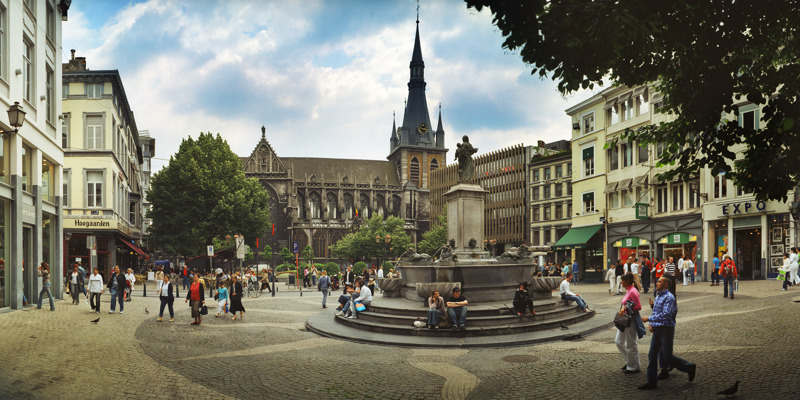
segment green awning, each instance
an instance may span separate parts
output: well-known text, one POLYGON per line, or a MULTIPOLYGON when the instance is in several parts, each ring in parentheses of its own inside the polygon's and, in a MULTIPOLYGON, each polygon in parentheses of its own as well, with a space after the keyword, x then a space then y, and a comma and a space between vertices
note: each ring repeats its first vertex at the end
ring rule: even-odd
POLYGON ((586 244, 599 230, 604 225, 596 225, 594 226, 590 226, 570 229, 567 233, 552 246, 552 250, 580 249, 585 248, 586 244))
POLYGON ((633 248, 637 248, 641 246, 649 246, 650 242, 646 239, 635 237, 625 237, 613 243, 613 247, 633 248))
POLYGON ((697 241, 697 236, 688 234, 686 233, 678 232, 676 233, 672 233, 664 236, 658 240, 658 244, 685 244, 695 242, 697 241))

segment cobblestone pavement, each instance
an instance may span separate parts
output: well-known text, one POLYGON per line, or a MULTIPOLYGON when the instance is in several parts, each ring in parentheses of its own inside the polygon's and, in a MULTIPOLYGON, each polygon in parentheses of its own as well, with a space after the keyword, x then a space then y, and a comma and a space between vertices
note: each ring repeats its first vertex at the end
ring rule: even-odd
MULTIPOLYGON (((677 370, 654 391, 640 392, 635 387, 645 382, 644 374, 624 375, 618 370, 624 363, 614 344, 615 328, 601 331, 580 340, 491 349, 421 349, 359 344, 320 337, 304 330, 304 320, 321 311, 319 292, 281 291, 278 296, 243 300, 248 311, 242 321, 214 317, 215 306, 200 326, 191 326, 190 309, 182 300, 176 300, 176 322, 157 322, 158 298, 137 296, 125 306, 125 314, 108 315, 109 296, 104 295, 101 314, 89 313, 89 305, 58 301, 55 312, 30 308, 0 314, 0 337, 3 359, 0 363, 0 399, 91 399, 95 398, 166 399, 184 398, 401 399, 609 399, 624 398, 713 399, 716 393, 740 379, 739 399, 765 398, 780 399, 800 398, 798 350, 800 346, 800 303, 793 302, 800 294, 800 287, 781 292, 779 283, 772 281, 741 282, 735 300, 722 298, 722 287, 710 287, 708 283, 678 287, 679 310, 674 353, 699 365, 694 383, 677 370), (99 324, 89 323, 99 316, 99 324)), ((621 296, 609 296, 606 284, 575 285, 572 290, 582 294, 590 304, 617 304, 621 296)), ((640 359, 645 368, 651 335, 639 340, 640 359)), ((612 319, 611 315, 599 314, 595 318, 612 319)))

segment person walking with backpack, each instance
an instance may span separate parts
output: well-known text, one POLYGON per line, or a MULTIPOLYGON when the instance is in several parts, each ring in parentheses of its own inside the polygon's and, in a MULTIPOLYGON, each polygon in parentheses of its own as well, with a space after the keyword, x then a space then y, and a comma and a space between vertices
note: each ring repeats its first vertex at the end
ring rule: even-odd
POLYGON ((326 303, 327 298, 329 290, 331 283, 330 277, 327 276, 327 271, 322 270, 322 275, 319 279, 318 286, 319 289, 322 293, 323 298, 322 299, 322 307, 323 309, 327 308, 326 303))
POLYGON ((724 297, 727 298, 730 289, 730 300, 734 299, 734 287, 735 281, 738 277, 737 269, 735 264, 729 255, 725 255, 725 259, 721 265, 720 272, 723 277, 724 297))

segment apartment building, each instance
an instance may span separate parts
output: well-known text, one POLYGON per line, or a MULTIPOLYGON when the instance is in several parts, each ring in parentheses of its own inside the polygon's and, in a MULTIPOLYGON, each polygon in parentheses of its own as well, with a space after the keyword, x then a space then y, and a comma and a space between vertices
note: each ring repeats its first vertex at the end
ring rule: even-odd
MULTIPOLYGON (((530 231, 528 241, 529 246, 545 246, 550 247, 569 231, 571 224, 572 206, 572 155, 569 141, 561 140, 545 144, 542 140, 535 146, 526 147, 526 158, 529 162, 527 175, 528 179, 529 219, 530 231)), ((550 250, 545 260, 559 263, 567 260, 571 255, 570 250, 550 250)))

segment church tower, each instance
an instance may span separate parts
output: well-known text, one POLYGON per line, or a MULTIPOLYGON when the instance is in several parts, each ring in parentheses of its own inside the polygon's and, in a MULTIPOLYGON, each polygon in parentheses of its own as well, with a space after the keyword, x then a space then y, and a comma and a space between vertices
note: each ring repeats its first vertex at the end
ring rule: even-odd
POLYGON ((397 128, 394 120, 390 142, 390 152, 387 159, 393 163, 398 173, 399 180, 404 186, 428 191, 431 172, 445 165, 447 150, 444 145, 444 131, 442 127, 441 112, 441 105, 439 109, 439 117, 437 129, 433 130, 430 119, 425 91, 426 85, 424 74, 425 67, 421 50, 419 28, 419 18, 417 18, 416 34, 410 66, 410 78, 408 84, 408 97, 406 102, 401 126, 397 128))

